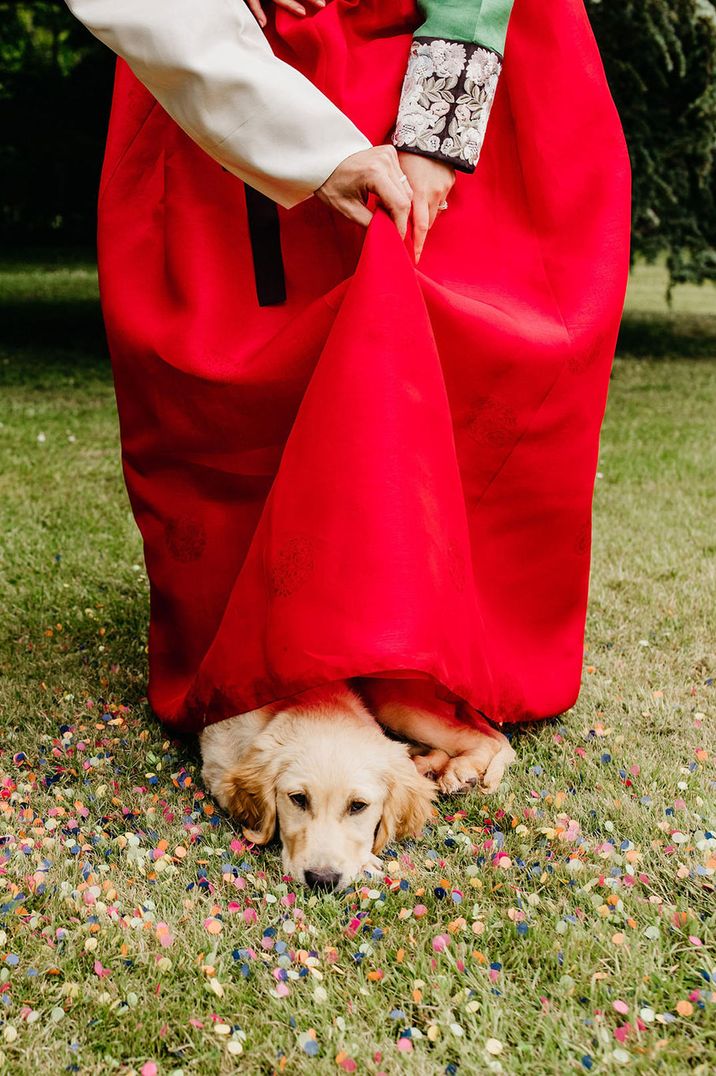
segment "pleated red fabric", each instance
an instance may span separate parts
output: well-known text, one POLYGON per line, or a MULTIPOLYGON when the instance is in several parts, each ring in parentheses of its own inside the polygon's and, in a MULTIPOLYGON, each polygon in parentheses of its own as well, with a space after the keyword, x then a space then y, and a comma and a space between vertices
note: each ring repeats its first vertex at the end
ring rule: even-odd
MULTIPOLYGON (((143 540, 151 590, 149 699, 160 720, 184 732, 331 680, 396 671, 430 678, 495 721, 512 722, 554 716, 573 704, 579 691, 590 558, 591 508, 599 435, 628 270, 630 175, 623 136, 582 0, 515 0, 504 67, 477 172, 459 175, 446 212, 439 214, 418 269, 387 216, 378 211, 366 234, 313 199, 280 214, 288 301, 275 307, 257 305, 243 187, 183 134, 120 60, 100 193, 99 256, 101 294, 114 371, 127 487, 143 540)), ((390 137, 417 12, 414 0, 336 0, 301 21, 280 10, 269 33, 276 52, 307 74, 376 144, 390 137)))

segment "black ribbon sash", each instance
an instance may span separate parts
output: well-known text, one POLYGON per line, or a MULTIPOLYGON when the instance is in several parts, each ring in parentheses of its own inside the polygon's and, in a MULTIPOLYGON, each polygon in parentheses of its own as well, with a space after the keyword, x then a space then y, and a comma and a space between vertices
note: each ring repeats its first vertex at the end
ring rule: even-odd
POLYGON ((277 204, 265 195, 244 183, 250 241, 253 261, 256 292, 259 306, 269 306, 281 304, 286 300, 285 274, 282 254, 278 208, 277 204))

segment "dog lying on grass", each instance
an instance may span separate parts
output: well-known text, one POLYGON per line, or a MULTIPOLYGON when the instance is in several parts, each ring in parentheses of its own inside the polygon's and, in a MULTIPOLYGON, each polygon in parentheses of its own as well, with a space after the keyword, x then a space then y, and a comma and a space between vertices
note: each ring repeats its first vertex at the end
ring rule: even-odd
POLYGON ((279 828, 284 871, 313 888, 339 889, 357 876, 382 870, 378 854, 389 842, 420 834, 437 792, 454 793, 477 788, 485 793, 494 792, 515 755, 506 738, 471 710, 470 724, 458 717, 455 705, 438 700, 430 681, 371 678, 329 685, 211 725, 201 733, 204 782, 222 807, 242 822, 247 839, 264 846, 279 828), (402 738, 385 735, 384 729, 402 738))

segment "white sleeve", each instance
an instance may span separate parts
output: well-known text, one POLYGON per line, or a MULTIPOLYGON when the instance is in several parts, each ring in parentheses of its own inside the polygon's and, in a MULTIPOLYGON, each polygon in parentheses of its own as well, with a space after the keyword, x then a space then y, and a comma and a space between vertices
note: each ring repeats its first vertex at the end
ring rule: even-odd
POLYGON ((73 13, 91 32, 125 60, 145 86, 186 133, 225 168, 287 208, 310 196, 345 158, 371 144, 344 114, 301 74, 275 56, 244 0, 65 0, 73 13))

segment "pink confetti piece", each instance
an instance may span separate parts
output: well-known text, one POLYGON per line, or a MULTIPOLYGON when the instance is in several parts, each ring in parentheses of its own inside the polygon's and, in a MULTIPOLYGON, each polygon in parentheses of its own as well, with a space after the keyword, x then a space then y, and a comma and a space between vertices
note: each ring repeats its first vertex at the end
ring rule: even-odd
POLYGON ((629 1010, 629 1006, 622 1000, 617 1000, 613 1002, 613 1007, 616 1012, 620 1014, 624 1015, 628 1014, 629 1010))
POLYGON ((163 922, 159 922, 156 926, 156 931, 159 942, 163 948, 167 948, 171 947, 174 941, 174 937, 171 933, 167 924, 163 922))

